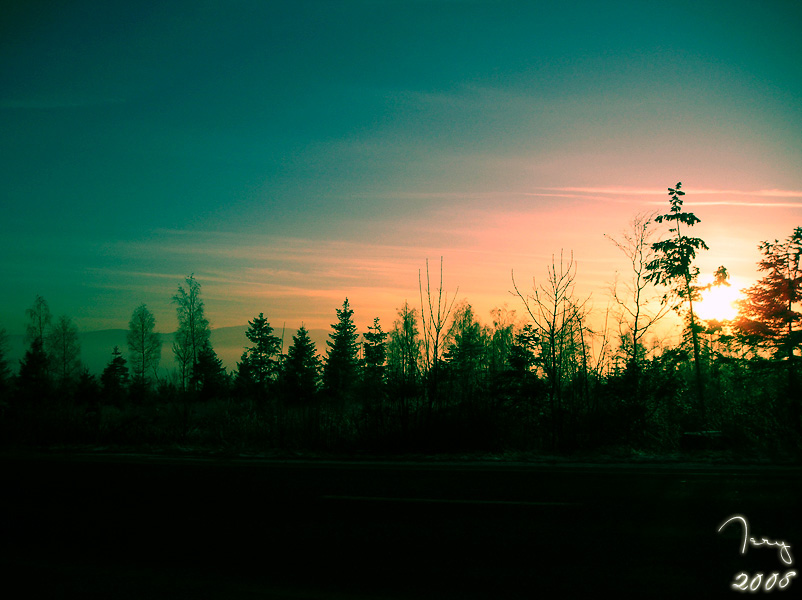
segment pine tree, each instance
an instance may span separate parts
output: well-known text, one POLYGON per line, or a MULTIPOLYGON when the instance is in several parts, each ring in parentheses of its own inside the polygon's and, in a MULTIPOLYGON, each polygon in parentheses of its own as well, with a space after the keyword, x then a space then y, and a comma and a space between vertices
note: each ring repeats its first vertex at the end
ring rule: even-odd
POLYGON ((338 321, 331 326, 333 331, 327 343, 329 348, 323 375, 323 387, 329 397, 339 400, 347 400, 352 393, 357 380, 358 372, 358 348, 356 327, 352 320, 353 312, 350 308, 348 299, 346 298, 341 309, 336 309, 338 321))
POLYGON ((238 380, 249 387, 255 388, 257 397, 264 397, 266 393, 268 384, 275 378, 278 368, 278 359, 281 341, 277 336, 273 335, 273 329, 262 313, 252 321, 249 321, 249 327, 245 335, 253 345, 244 352, 238 367, 238 380))
POLYGON ((128 384, 129 378, 129 373, 126 360, 117 346, 115 346, 112 352, 112 358, 105 368, 101 376, 101 383, 103 394, 107 401, 113 404, 119 405, 123 401, 128 384))
POLYGON ((785 242, 764 242, 758 247, 765 257, 758 262, 759 271, 766 273, 754 286, 743 290, 746 296, 740 303, 741 316, 736 322, 736 326, 746 339, 773 351, 776 357, 787 361, 789 381, 793 384, 796 353, 802 345, 802 310, 799 305, 802 300, 802 270, 799 265, 802 254, 802 227, 797 227, 785 242))
POLYGON ((287 403, 293 405, 308 406, 314 402, 319 387, 321 364, 314 343, 311 339, 306 328, 302 325, 295 336, 283 363, 280 375, 281 388, 287 403))
POLYGON ((385 374, 387 351, 387 341, 388 334, 383 332, 378 318, 374 318, 374 322, 372 326, 368 326, 368 332, 363 334, 364 340, 363 348, 364 356, 363 360, 364 370, 364 376, 367 381, 379 384, 383 383, 385 374))
POLYGON ((49 359, 44 349, 44 343, 42 337, 34 337, 30 347, 20 362, 20 368, 17 380, 18 393, 24 401, 37 404, 49 399, 52 389, 52 384, 49 372, 49 359))
POLYGON ((198 357, 192 372, 192 383, 193 389, 199 392, 201 398, 205 400, 222 397, 227 390, 228 380, 225 369, 221 361, 213 349, 208 339, 198 353, 198 357))

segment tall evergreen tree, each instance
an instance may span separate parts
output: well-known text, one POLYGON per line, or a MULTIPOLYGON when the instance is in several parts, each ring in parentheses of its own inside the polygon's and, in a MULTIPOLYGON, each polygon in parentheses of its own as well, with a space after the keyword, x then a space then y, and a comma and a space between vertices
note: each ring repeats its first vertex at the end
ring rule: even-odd
POLYGON ((320 379, 321 363, 314 343, 309 336, 307 329, 302 325, 294 336, 280 373, 280 384, 286 403, 307 406, 313 402, 317 394, 320 379))
POLYGON ((268 383, 274 380, 278 369, 281 340, 273 334, 274 330, 262 313, 249 322, 249 327, 246 333, 246 337, 253 345, 245 350, 242 356, 241 361, 238 365, 238 379, 250 387, 255 387, 257 396, 262 397, 266 394, 268 383))
POLYGON ((327 343, 328 347, 328 352, 323 375, 323 385, 324 389, 330 397, 341 400, 346 400, 352 392, 357 381, 358 373, 358 348, 356 328, 352 318, 353 312, 346 297, 341 309, 336 309, 338 321, 331 326, 333 330, 327 343))
POLYGON ((785 241, 763 242, 758 246, 764 257, 758 262, 758 269, 765 274, 755 285, 744 290, 745 298, 740 304, 741 317, 736 321, 736 326, 746 338, 773 351, 775 356, 787 361, 789 379, 793 384, 796 354, 802 345, 802 269, 799 264, 802 253, 802 227, 797 227, 785 241))
POLYGON ((365 371, 365 378, 370 381, 381 383, 383 382, 386 365, 387 349, 387 341, 388 334, 382 330, 378 317, 374 319, 373 326, 368 326, 368 331, 363 335, 364 339, 363 350, 364 354, 363 363, 365 371))
POLYGON ((52 388, 52 384, 49 369, 49 360, 44 348, 43 338, 35 337, 20 363, 20 368, 17 380, 17 390, 22 400, 32 403, 41 403, 49 398, 52 388))
POLYGON ((200 350, 192 372, 192 385, 194 390, 198 391, 202 399, 218 398, 226 393, 228 382, 226 372, 221 360, 213 349, 208 339, 200 350))
POLYGON ((112 352, 112 358, 103 371, 101 378, 101 383, 103 394, 107 402, 118 405, 123 402, 129 379, 129 373, 126 359, 123 357, 119 347, 115 346, 112 352))

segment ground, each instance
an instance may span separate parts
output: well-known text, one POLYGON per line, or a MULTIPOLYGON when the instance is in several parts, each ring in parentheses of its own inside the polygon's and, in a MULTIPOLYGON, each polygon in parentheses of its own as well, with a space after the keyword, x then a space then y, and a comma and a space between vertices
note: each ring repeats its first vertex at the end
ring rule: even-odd
MULTIPOLYGON (((741 531, 733 526, 716 531, 733 514, 745 515, 752 535, 790 544, 792 553, 802 538, 798 509, 802 493, 802 469, 796 466, 632 461, 625 463, 556 462, 542 463, 492 460, 390 461, 297 460, 53 453, 6 455, 0 459, 6 492, 0 498, 3 564, 9 574, 5 584, 23 583, 30 594, 64 597, 143 598, 521 598, 597 596, 608 590, 620 597, 732 596, 731 585, 739 572, 785 575, 792 568, 782 562, 776 547, 749 548, 745 555, 740 554, 741 531)), ((791 578, 785 593, 802 586, 791 578)))

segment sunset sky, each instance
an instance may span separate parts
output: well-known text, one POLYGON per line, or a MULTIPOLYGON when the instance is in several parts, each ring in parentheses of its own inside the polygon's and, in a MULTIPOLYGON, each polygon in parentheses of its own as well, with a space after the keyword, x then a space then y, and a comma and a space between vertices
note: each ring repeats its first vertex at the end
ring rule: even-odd
POLYGON ((577 290, 600 312, 608 304, 607 288, 627 263, 603 234, 618 236, 637 213, 668 209, 667 188, 682 180, 687 209, 702 219, 693 232, 711 247, 697 262, 704 275, 725 264, 738 287, 754 283, 759 241, 788 237, 802 218, 802 2, 666 2, 342 1, 195 1, 185 2, 15 2, 0 17, 0 282, 0 325, 13 335, 24 331, 24 312, 41 293, 55 315, 68 314, 83 331, 126 327, 134 307, 145 301, 156 316, 158 331, 174 331, 177 319, 169 298, 190 272, 199 280, 212 326, 242 325, 262 311, 275 327, 328 327, 347 295, 361 331, 377 315, 387 329, 405 299, 418 306, 418 270, 443 258, 445 288, 470 302, 485 323, 496 305, 522 309, 510 294, 512 269, 523 288, 544 277, 552 255, 572 252, 577 265, 577 290))

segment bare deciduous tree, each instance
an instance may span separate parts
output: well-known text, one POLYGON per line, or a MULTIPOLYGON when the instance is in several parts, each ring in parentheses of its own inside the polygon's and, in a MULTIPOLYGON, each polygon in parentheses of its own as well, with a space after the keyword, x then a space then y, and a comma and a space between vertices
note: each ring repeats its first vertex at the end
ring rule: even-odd
POLYGON ((140 385, 145 385, 147 373, 151 371, 156 374, 160 362, 162 342, 159 334, 155 332, 155 318, 146 305, 142 304, 133 311, 129 324, 129 330, 127 336, 127 342, 130 354, 129 358, 135 381, 140 385))
POLYGON ((25 338, 26 344, 31 344, 36 338, 44 343, 52 320, 52 315, 45 299, 41 296, 37 295, 33 304, 30 308, 26 309, 26 316, 28 320, 26 327, 26 334, 25 338))
POLYGON ((80 365, 80 347, 78 339, 78 329, 67 315, 62 315, 51 329, 47 337, 48 356, 50 356, 55 373, 61 382, 65 383, 70 380, 72 376, 78 372, 80 365))
POLYGON ((576 270, 573 254, 566 260, 561 252, 559 264, 553 256, 548 270, 546 283, 539 285, 533 276, 532 294, 524 295, 518 288, 512 272, 513 293, 522 301, 527 312, 534 323, 540 346, 539 359, 548 384, 548 399, 552 417, 552 445, 556 444, 560 427, 564 378, 573 361, 580 359, 575 368, 581 368, 583 373, 587 374, 587 348, 584 338, 585 300, 577 301, 574 294, 576 270))
POLYGON ((424 303, 422 276, 419 269, 419 287, 421 302, 421 318, 423 334, 424 359, 429 378, 428 383, 428 406, 430 413, 437 399, 439 368, 442 357, 444 332, 446 326, 458 292, 458 287, 449 304, 447 293, 443 294, 443 257, 440 261, 440 282, 436 292, 436 300, 433 296, 430 281, 428 259, 426 261, 427 284, 426 289, 426 302, 424 303))
POLYGON ((192 274, 186 278, 187 289, 180 285, 172 300, 176 307, 178 322, 178 327, 173 344, 173 351, 179 364, 182 380, 182 387, 186 390, 186 382, 195 366, 201 351, 208 342, 211 334, 209 323, 204 314, 204 304, 200 296, 201 286, 192 274))
POLYGON ((652 215, 640 214, 633 218, 627 231, 623 232, 619 240, 604 234, 626 257, 630 268, 628 279, 619 285, 618 279, 612 284, 611 295, 616 306, 619 325, 619 333, 623 348, 627 356, 627 368, 636 372, 640 361, 644 355, 642 340, 650 328, 670 311, 670 306, 660 302, 659 294, 650 295, 647 288, 649 287, 647 265, 656 258, 652 247, 655 235, 652 215))

